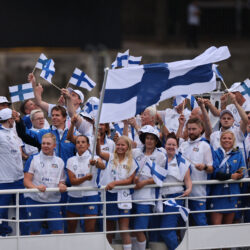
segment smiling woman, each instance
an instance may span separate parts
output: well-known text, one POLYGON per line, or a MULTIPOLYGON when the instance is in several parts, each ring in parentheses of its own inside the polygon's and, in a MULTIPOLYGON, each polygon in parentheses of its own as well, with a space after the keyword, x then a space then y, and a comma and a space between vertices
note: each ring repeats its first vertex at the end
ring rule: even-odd
MULTIPOLYGON (((241 153, 238 148, 234 149, 235 141, 235 136, 233 132, 229 131, 224 131, 221 135, 220 139, 221 147, 216 150, 214 156, 214 163, 213 165, 214 169, 213 178, 220 180, 226 180, 231 179, 238 180, 244 177, 244 173, 245 165, 243 157, 241 153)), ((211 199, 210 205, 211 209, 226 209, 237 208, 238 206, 239 197, 233 196, 235 197, 215 198, 211 199)), ((230 184, 224 184, 212 185, 211 194, 212 195, 240 194, 240 185, 237 183, 230 184)), ((232 224, 236 213, 232 211, 227 211, 225 212, 213 212, 211 215, 211 220, 212 224, 232 224)))

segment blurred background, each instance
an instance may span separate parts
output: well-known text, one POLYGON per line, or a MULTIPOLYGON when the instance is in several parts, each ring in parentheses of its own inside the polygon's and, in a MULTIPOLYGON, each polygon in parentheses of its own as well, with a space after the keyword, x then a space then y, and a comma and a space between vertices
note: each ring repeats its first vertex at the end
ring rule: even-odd
MULTIPOLYGON (((0 15, 0 85, 1 83, 0 94, 9 97, 8 86, 16 85, 27 82, 27 76, 33 69, 40 53, 44 53, 49 58, 54 59, 56 71, 53 82, 61 88, 66 86, 74 68, 78 67, 97 83, 97 87, 91 92, 81 89, 86 97, 99 94, 101 87, 104 73, 103 69, 110 66, 115 59, 117 53, 130 49, 130 54, 134 56, 142 56, 142 63, 167 62, 185 59, 191 59, 201 53, 210 46, 228 46, 232 55, 228 60, 221 62, 219 68, 228 86, 237 81, 243 81, 250 76, 250 0, 201 0, 197 1, 179 0, 119 0, 51 1, 29 0, 23 1, 5 0, 1 2, 0 15), (189 7, 191 2, 198 5, 198 22, 195 33, 197 38, 194 44, 190 44, 189 7)), ((38 82, 43 82, 45 87, 44 100, 53 101, 61 95, 58 90, 42 81, 39 76, 40 70, 35 71, 38 82)))

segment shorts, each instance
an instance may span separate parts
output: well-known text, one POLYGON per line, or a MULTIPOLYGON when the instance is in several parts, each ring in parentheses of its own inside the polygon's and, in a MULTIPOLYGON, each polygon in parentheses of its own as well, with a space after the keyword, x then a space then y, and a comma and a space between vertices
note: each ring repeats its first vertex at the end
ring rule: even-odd
POLYGON ((99 202, 99 195, 95 195, 91 196, 88 196, 77 198, 69 196, 68 199, 68 203, 74 203, 89 202, 93 202, 93 204, 85 205, 84 204, 80 205, 67 206, 67 211, 74 213, 78 215, 97 215, 98 213, 98 204, 94 204, 94 203, 99 202))
MULTIPOLYGON (((134 229, 147 229, 149 225, 149 220, 150 216, 146 215, 148 216, 142 216, 134 217, 133 222, 134 229)), ((134 205, 134 210, 133 208, 134 214, 143 214, 152 213, 152 205, 146 204, 136 204, 136 203, 132 205, 134 205)))
MULTIPOLYGON (((27 207, 28 218, 29 219, 35 219, 54 218, 62 218, 61 211, 61 207, 59 206, 53 206, 48 207, 27 207)), ((48 221, 47 224, 48 222, 49 231, 59 230, 63 230, 63 221, 61 220, 57 220, 55 221, 48 221)), ((36 221, 34 222, 29 222, 30 230, 31 233, 40 232, 42 225, 43 221, 36 221)), ((48 204, 54 204, 57 202, 48 203, 44 203, 32 200, 31 198, 27 198, 26 201, 27 206, 29 205, 48 204)))
MULTIPOLYGON (((116 203, 115 203, 106 204, 106 214, 107 216, 122 215, 128 215, 130 214, 130 210, 128 209, 122 209, 118 208, 118 204, 116 203)), ((117 193, 111 193, 107 191, 106 194, 106 201, 117 201, 117 193)), ((111 218, 106 218, 109 220, 116 220, 119 218, 113 217, 111 218)))

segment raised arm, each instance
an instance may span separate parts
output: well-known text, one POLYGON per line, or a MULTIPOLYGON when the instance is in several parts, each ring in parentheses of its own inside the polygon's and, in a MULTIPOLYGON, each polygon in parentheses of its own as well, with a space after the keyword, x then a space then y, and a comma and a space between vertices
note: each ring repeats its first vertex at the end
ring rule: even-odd
POLYGON ((37 86, 36 79, 33 73, 30 73, 28 76, 28 81, 32 83, 33 91, 34 89, 35 102, 43 111, 48 112, 49 108, 49 104, 46 102, 42 100, 43 87, 42 87, 40 83, 39 82, 37 86))
POLYGON ((110 154, 107 152, 101 150, 100 141, 99 135, 97 139, 96 150, 96 154, 102 158, 103 160, 108 161, 109 161, 110 154))
POLYGON ((74 135, 74 131, 75 125, 77 121, 78 117, 78 115, 74 115, 71 119, 71 123, 69 128, 68 131, 67 136, 67 140, 71 141, 72 143, 76 144, 76 136, 74 135))
POLYGON ((210 136, 212 132, 212 127, 207 111, 205 107, 204 100, 203 98, 198 98, 198 100, 197 100, 202 112, 204 124, 205 134, 206 139, 209 140, 210 140, 210 136))

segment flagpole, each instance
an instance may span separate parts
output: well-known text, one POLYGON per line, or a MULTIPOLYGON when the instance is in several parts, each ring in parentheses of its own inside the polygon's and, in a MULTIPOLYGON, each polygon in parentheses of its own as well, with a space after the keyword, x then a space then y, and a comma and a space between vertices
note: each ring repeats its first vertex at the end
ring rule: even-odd
POLYGON ((52 85, 60 91, 62 90, 58 87, 58 86, 51 82, 50 82, 52 85))
MULTIPOLYGON (((109 69, 108 67, 104 70, 105 72, 104 79, 103 83, 102 88, 100 99, 99 105, 98 109, 97 118, 95 121, 95 130, 94 141, 92 151, 91 159, 93 160, 96 149, 97 139, 99 127, 100 116, 101 114, 102 106, 104 98, 105 91, 107 78, 109 69)), ((92 166, 90 166, 90 174, 92 171, 92 166)))

